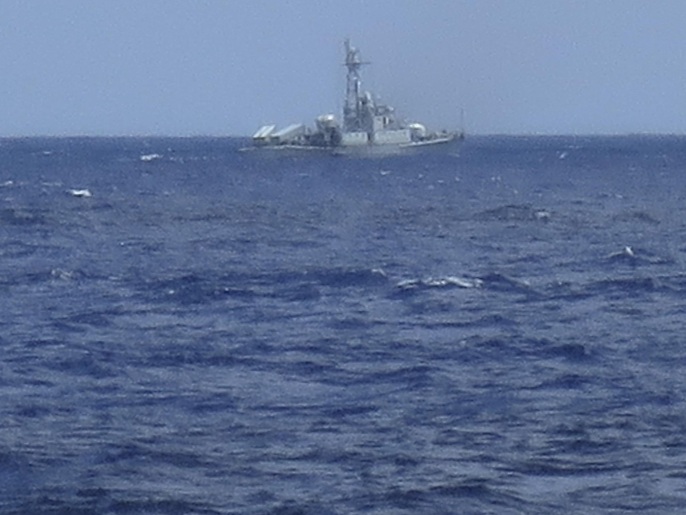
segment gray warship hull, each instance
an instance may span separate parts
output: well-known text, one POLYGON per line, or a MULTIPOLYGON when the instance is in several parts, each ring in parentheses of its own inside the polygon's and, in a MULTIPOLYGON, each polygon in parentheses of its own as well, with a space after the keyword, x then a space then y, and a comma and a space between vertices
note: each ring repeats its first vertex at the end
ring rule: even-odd
POLYGON ((422 152, 456 152, 464 139, 459 132, 447 136, 420 142, 412 142, 405 144, 379 144, 344 146, 346 145, 330 146, 319 146, 296 143, 290 144, 286 143, 280 144, 256 145, 245 146, 239 149, 242 152, 273 153, 277 155, 299 155, 312 153, 322 155, 361 157, 378 157, 410 154, 422 152))

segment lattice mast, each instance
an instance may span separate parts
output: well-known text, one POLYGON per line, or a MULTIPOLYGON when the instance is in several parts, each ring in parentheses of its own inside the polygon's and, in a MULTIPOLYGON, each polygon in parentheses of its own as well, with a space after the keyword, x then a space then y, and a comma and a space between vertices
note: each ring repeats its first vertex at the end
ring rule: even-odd
POLYGON ((345 43, 346 58, 345 65, 347 69, 346 84, 346 94, 344 108, 344 131, 358 131, 364 129, 363 124, 363 120, 364 116, 362 112, 363 96, 361 92, 361 81, 359 71, 362 65, 370 63, 361 61, 359 51, 350 45, 350 40, 346 38, 345 43))

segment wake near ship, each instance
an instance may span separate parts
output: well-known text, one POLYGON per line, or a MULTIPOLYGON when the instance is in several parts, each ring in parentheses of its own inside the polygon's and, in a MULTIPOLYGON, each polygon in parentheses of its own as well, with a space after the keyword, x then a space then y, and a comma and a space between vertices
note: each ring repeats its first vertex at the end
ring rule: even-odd
POLYGON ((332 113, 316 117, 314 130, 302 124, 293 124, 277 131, 276 125, 264 125, 252 136, 253 148, 310 149, 330 149, 335 152, 362 151, 373 149, 391 151, 446 144, 464 139, 463 131, 447 132, 429 132, 422 123, 406 123, 396 117, 394 108, 380 103, 370 92, 362 90, 360 71, 361 67, 368 63, 361 60, 359 51, 346 39, 345 43, 346 89, 343 111, 342 125, 332 113))

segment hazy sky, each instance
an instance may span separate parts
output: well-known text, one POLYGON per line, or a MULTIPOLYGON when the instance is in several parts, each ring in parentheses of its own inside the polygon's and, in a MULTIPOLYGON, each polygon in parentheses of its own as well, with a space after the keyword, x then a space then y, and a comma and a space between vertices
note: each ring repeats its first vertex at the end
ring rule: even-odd
POLYGON ((363 69, 363 83, 409 119, 421 121, 436 129, 460 127, 460 110, 464 109, 466 129, 472 133, 624 133, 643 132, 686 133, 686 0, 54 0, 0 0, 0 135, 141 135, 250 135, 263 123, 311 122, 317 114, 340 111, 344 89, 343 40, 349 36, 371 65, 363 69))

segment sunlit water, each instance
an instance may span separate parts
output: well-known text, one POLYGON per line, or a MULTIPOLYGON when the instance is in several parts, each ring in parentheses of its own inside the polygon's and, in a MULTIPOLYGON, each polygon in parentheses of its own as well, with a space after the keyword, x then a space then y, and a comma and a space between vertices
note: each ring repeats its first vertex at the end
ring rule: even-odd
POLYGON ((674 513, 686 510, 686 139, 673 137, 573 138, 472 138, 457 151, 370 159, 237 151, 244 141, 225 139, 0 139, 0 512, 5 513, 399 514, 482 513, 674 513))

